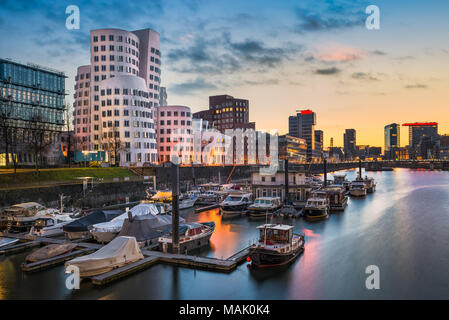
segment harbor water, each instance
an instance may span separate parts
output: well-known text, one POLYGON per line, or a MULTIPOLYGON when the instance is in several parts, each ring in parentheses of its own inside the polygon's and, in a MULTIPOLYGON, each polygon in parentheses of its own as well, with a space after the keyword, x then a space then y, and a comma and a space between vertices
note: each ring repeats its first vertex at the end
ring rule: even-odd
MULTIPOLYGON (((245 262, 230 274, 159 264, 120 280, 102 288, 95 287, 88 282, 82 282, 80 290, 70 290, 65 287, 66 276, 62 265, 40 272, 28 274, 21 271, 21 264, 30 251, 14 255, 0 257, 0 299, 228 299, 449 299, 449 172, 401 169, 390 171, 365 173, 375 178, 377 191, 361 199, 350 198, 348 206, 344 212, 330 214, 329 220, 318 222, 286 219, 282 222, 294 224, 296 232, 304 233, 306 239, 305 252, 291 265, 278 269, 252 270, 245 262), (365 282, 368 276, 365 269, 371 265, 378 266, 380 274, 380 289, 367 290, 365 282)), ((258 238, 257 226, 264 223, 264 219, 255 221, 245 216, 223 220, 218 209, 196 214, 190 209, 181 213, 187 221, 215 221, 216 228, 211 240, 210 247, 196 254, 225 259, 247 246, 258 238)), ((345 171, 351 181, 356 175, 356 170, 345 171)), ((270 222, 280 222, 279 217, 270 222)))

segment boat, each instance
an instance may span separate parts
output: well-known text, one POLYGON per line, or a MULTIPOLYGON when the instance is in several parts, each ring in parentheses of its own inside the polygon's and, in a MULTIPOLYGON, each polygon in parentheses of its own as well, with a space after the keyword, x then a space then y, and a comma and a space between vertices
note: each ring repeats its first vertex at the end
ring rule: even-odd
POLYGON ((170 191, 157 191, 157 193, 150 198, 153 202, 166 203, 171 203, 172 201, 172 192, 170 191))
POLYGON ((119 236, 111 241, 110 243, 104 246, 97 251, 91 254, 73 259, 65 263, 65 273, 71 273, 72 266, 77 267, 79 270, 81 278, 90 277, 108 272, 112 270, 140 260, 144 258, 135 237, 131 237, 119 236))
POLYGON ((243 213, 246 213, 249 205, 252 204, 252 193, 235 193, 235 192, 228 195, 225 200, 220 203, 221 213, 222 211, 222 217, 226 217, 239 216, 243 213))
POLYGON ((194 207, 195 204, 198 199, 198 196, 196 195, 181 195, 181 197, 179 199, 179 209, 181 210, 190 208, 194 207))
POLYGON ((304 218, 310 221, 316 221, 323 220, 328 218, 330 209, 328 195, 326 191, 322 190, 316 190, 318 191, 313 191, 307 201, 305 206, 303 210, 303 214, 304 218))
POLYGON ((3 211, 0 216, 0 231, 7 229, 10 231, 18 231, 29 230, 34 222, 34 218, 37 213, 46 209, 46 208, 38 203, 34 202, 28 202, 24 203, 16 204, 5 209, 3 211), (17 217, 21 219, 18 220, 12 219, 17 217), (16 227, 12 228, 14 223, 16 227))
POLYGON ((279 197, 258 197, 254 202, 254 203, 249 206, 248 207, 249 215, 252 217, 265 217, 268 215, 272 215, 274 211, 278 210, 281 206, 281 202, 279 197))
POLYGON ((327 193, 328 195, 330 211, 344 211, 348 203, 348 197, 346 196, 346 192, 345 188, 339 185, 333 185, 330 187, 328 187, 324 189, 327 193))
MULTIPOLYGON (((123 221, 123 225, 120 232, 117 236, 130 236, 135 237, 140 247, 143 247, 158 244, 158 238, 169 233, 171 229, 172 221, 172 215, 156 215, 148 214, 146 215, 129 217, 123 221)), ((179 223, 183 223, 186 221, 181 217, 179 217, 179 223)))
POLYGON ((251 262, 251 266, 258 268, 273 267, 286 265, 296 259, 304 250, 305 239, 303 235, 293 233, 293 226, 281 224, 265 224, 258 227, 259 231, 259 240, 249 248, 249 259, 251 262))
POLYGON ((44 247, 38 249, 33 252, 26 257, 26 262, 31 263, 41 261, 72 252, 77 246, 77 244, 69 243, 64 244, 51 244, 44 247))
POLYGON ((334 174, 334 180, 332 186, 337 186, 342 187, 347 191, 349 191, 351 183, 350 181, 346 180, 346 175, 344 174, 334 174))
POLYGON ((9 246, 10 245, 17 243, 19 240, 20 239, 16 239, 10 238, 0 237, 0 248, 9 246))
POLYGON ((132 208, 127 212, 123 213, 109 221, 95 224, 89 227, 89 231, 95 240, 100 243, 107 243, 113 240, 120 232, 124 222, 129 216, 130 213, 132 217, 147 215, 154 215, 154 216, 159 214, 157 207, 152 203, 140 203, 132 208))
POLYGON ((33 236, 46 237, 50 237, 59 235, 63 234, 63 226, 75 220, 69 216, 71 215, 65 214, 64 215, 58 214, 54 215, 50 214, 46 214, 41 216, 35 221, 33 226, 30 230, 29 235, 33 236))
POLYGON ((124 212, 120 210, 97 210, 85 216, 75 220, 63 226, 63 230, 70 240, 91 238, 91 234, 89 231, 89 227, 95 224, 103 222, 107 222, 118 216, 124 212))
MULTIPOLYGON (((179 224, 179 253, 186 253, 192 250, 197 249, 209 245, 209 240, 213 233, 215 228, 215 224, 213 222, 209 223, 199 223, 194 222, 190 223, 179 224)), ((163 236, 158 239, 160 246, 160 250, 166 253, 169 252, 171 253, 173 249, 171 231, 170 234, 163 236)))
POLYGON ((202 192, 198 195, 197 204, 204 205, 209 205, 217 203, 219 201, 220 197, 216 192, 217 191, 208 190, 210 191, 206 191, 202 192))
POLYGON ((365 197, 367 193, 366 185, 365 184, 363 180, 356 180, 351 183, 351 184, 349 192, 351 196, 358 197, 365 197))
POLYGON ((291 218, 296 218, 300 216, 300 211, 299 211, 292 205, 283 205, 282 207, 274 212, 274 215, 277 216, 291 218))
POLYGON ((365 184, 365 186, 367 193, 374 193, 376 188, 376 185, 374 181, 374 178, 365 176, 365 179, 364 177, 363 181, 365 184))

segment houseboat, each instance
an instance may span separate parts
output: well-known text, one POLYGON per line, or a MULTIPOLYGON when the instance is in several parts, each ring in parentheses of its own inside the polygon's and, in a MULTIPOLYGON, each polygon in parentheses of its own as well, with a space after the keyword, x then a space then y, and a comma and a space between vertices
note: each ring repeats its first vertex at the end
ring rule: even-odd
POLYGON ((225 200, 220 203, 221 212, 223 218, 228 217, 240 216, 242 213, 246 213, 249 205, 253 204, 252 197, 252 193, 237 193, 235 192, 228 195, 225 200))
POLYGON ((259 240, 249 248, 249 258, 253 267, 261 268, 268 267, 273 267, 285 265, 295 260, 304 250, 304 245, 305 241, 302 235, 293 233, 293 226, 278 224, 265 224, 256 228, 259 228, 259 240))
POLYGON ((278 210, 282 205, 279 197, 260 197, 255 200, 254 203, 248 206, 249 215, 254 218, 261 217, 265 217, 268 215, 272 215, 274 211, 278 210))
POLYGON ((334 177, 334 180, 332 186, 339 186, 343 187, 346 191, 349 191, 351 182, 347 180, 346 179, 346 175, 344 174, 336 174, 332 177, 334 177))
MULTIPOLYGON (((213 223, 198 223, 192 222, 192 223, 179 224, 179 252, 183 253, 209 245, 209 240, 213 233, 215 227, 213 223)), ((172 236, 171 232, 164 236, 159 237, 160 250, 166 253, 168 252, 172 252, 173 248, 172 240, 172 236)))
POLYGON ((333 185, 330 187, 328 187, 324 189, 328 195, 328 196, 330 211, 344 211, 348 203, 348 198, 346 195, 346 190, 344 187, 337 185, 333 185))
POLYGON ((351 183, 351 184, 349 192, 351 196, 358 197, 365 197, 367 193, 366 185, 365 185, 364 181, 360 180, 356 180, 351 183))
POLYGON ((322 189, 317 191, 313 191, 310 196, 303 210, 303 214, 304 218, 310 221, 315 221, 327 219, 329 215, 329 210, 330 210, 328 193, 322 189))
POLYGON ((374 193, 376 188, 376 183, 374 182, 374 178, 365 176, 365 178, 363 180, 365 184, 365 186, 367 193, 374 193))

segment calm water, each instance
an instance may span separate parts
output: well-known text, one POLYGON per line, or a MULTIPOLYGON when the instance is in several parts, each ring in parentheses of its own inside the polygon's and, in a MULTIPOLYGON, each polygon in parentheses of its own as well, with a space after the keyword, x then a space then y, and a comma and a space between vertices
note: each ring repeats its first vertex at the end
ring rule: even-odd
MULTIPOLYGON (((89 282, 83 282, 80 290, 70 291, 65 288, 65 276, 63 266, 32 274, 23 274, 20 266, 29 252, 0 258, 0 299, 231 299, 404 299, 449 298, 449 172, 419 171, 397 169, 392 172, 369 172, 377 181, 377 191, 363 199, 350 199, 348 207, 343 213, 332 214, 326 222, 310 223, 301 220, 288 220, 295 225, 295 230, 306 234, 305 252, 294 264, 280 270, 265 270, 253 271, 244 263, 230 274, 202 271, 160 264, 101 289, 94 287, 89 282), (380 270, 380 290, 366 290, 365 285, 365 268, 369 265, 377 265, 380 270)), ((246 217, 222 221, 218 210, 195 215, 192 211, 183 214, 190 221, 216 221, 216 230, 211 239, 211 247, 201 254, 225 259, 257 238, 256 226, 263 222, 251 221, 246 217)), ((347 171, 348 178, 353 179, 357 171, 347 171)))

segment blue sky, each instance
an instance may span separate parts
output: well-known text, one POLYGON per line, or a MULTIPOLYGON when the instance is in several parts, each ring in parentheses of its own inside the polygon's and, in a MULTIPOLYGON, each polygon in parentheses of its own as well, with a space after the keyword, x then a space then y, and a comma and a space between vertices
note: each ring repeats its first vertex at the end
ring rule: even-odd
POLYGON ((447 34, 449 27, 449 1, 439 0, 422 1, 414 0, 367 1, 363 0, 265 1, 162 0, 128 1, 109 0, 93 1, 22 1, 0 0, 0 26, 2 33, 0 56, 24 62, 32 62, 65 71, 68 76, 66 87, 70 94, 66 100, 72 101, 74 78, 77 66, 89 63, 89 33, 91 29, 106 28, 140 29, 150 27, 161 33, 162 69, 162 85, 168 88, 168 103, 186 105, 197 111, 207 107, 209 95, 226 93, 250 100, 251 120, 256 121, 258 129, 279 128, 282 134, 287 128, 287 117, 299 108, 310 107, 318 113, 318 128, 324 130, 326 145, 332 136, 336 144, 341 144, 343 130, 348 127, 355 127, 358 132, 358 144, 382 145, 382 128, 386 123, 413 121, 440 121, 440 132, 449 133, 447 82, 447 64, 449 57, 449 46, 447 34), (367 30, 364 25, 366 5, 378 5, 381 11, 381 30, 367 30), (81 13, 81 30, 67 30, 65 26, 65 8, 69 5, 78 5, 81 13))

